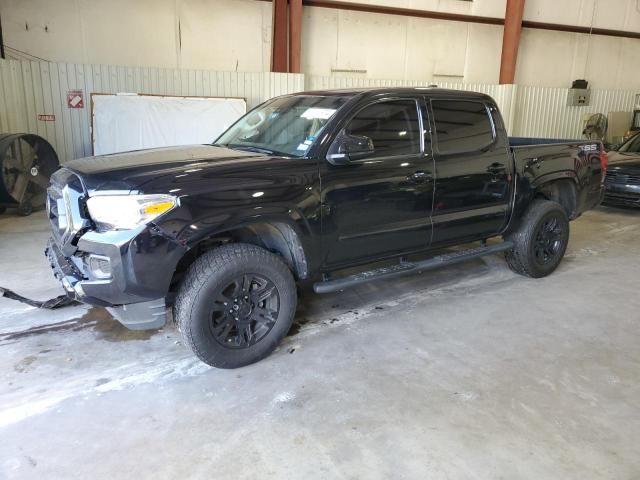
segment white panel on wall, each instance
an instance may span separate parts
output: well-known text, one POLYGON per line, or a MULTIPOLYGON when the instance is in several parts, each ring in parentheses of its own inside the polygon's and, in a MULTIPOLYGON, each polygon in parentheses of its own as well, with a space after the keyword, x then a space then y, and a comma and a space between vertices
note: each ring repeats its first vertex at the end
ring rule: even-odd
POLYGON ((241 97, 246 99, 248 108, 252 108, 268 98, 304 90, 304 76, 300 74, 225 72, 102 65, 90 65, 0 60, 0 132, 23 132, 39 134, 51 142, 62 161, 91 155, 90 126, 90 93, 141 93, 167 95, 225 97, 241 97), (84 108, 67 108, 67 93, 71 90, 82 90, 84 95, 84 108), (38 121, 38 114, 55 114, 55 121, 38 121))
MULTIPOLYGON (((502 27, 498 26, 389 15, 311 7, 305 7, 303 11, 302 28, 302 71, 311 75, 330 75, 337 70, 362 71, 356 75, 366 78, 388 78, 403 79, 445 77, 468 81, 497 82, 502 42, 502 27)), ((468 11, 472 8, 472 3, 455 0, 447 3, 446 11, 455 11, 455 5, 459 5, 468 11)), ((428 8, 429 4, 413 2, 412 8, 428 8)))
POLYGON ((524 16, 526 20, 569 25, 576 25, 588 27, 593 23, 593 27, 632 31, 638 31, 640 27, 640 13, 637 0, 563 0, 559 2, 555 0, 526 0, 525 5, 524 16))
POLYGON ((214 140, 239 118, 246 113, 246 101, 242 98, 196 97, 182 97, 159 95, 145 95, 121 94, 111 95, 101 94, 92 96, 92 134, 93 152, 97 155, 143 149, 169 146, 210 143, 214 140))
POLYGON ((2 0, 0 4, 3 22, 3 34, 8 53, 12 58, 74 63, 118 64, 168 68, 185 68, 239 71, 265 71, 269 69, 270 59, 272 8, 271 3, 249 0, 2 0))

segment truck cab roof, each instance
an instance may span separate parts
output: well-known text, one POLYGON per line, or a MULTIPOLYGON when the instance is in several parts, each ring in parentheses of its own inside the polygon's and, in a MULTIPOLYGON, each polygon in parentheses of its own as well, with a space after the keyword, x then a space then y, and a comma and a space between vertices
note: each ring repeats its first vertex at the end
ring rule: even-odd
POLYGON ((483 93, 459 90, 434 87, 387 87, 334 89, 305 91, 292 94, 294 96, 329 96, 356 97, 366 98, 369 97, 380 97, 398 95, 414 94, 419 95, 428 95, 432 97, 458 97, 462 99, 468 99, 489 101, 494 102, 490 96, 483 93))

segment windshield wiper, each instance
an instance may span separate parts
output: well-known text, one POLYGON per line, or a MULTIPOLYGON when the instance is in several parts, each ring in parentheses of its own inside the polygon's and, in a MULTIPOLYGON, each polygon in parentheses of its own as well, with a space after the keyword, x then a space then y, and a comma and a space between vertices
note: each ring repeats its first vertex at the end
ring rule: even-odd
POLYGON ((292 155, 287 153, 269 149, 261 147, 239 144, 220 144, 217 146, 222 146, 227 148, 239 150, 243 151, 247 151, 272 155, 290 157, 295 157, 292 155))

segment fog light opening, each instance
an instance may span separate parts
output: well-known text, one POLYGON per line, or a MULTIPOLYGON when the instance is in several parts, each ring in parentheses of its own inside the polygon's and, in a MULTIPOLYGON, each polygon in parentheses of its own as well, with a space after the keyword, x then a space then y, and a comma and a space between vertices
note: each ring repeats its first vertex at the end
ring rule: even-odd
POLYGON ((111 278, 112 272, 110 258, 98 255, 93 255, 89 255, 88 266, 89 264, 89 269, 93 277, 99 279, 107 279, 111 278))

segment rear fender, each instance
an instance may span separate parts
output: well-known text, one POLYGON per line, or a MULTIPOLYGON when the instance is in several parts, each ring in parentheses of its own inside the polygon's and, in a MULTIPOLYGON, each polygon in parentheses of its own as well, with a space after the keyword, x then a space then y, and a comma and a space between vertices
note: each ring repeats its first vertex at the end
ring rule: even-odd
POLYGON ((519 226, 520 222, 528 208, 536 198, 543 198, 557 202, 563 206, 569 218, 573 219, 577 217, 579 213, 577 210, 579 189, 575 173, 570 171, 561 171, 535 178, 528 176, 519 176, 518 183, 515 199, 514 208, 511 219, 505 233, 516 230, 519 226))

